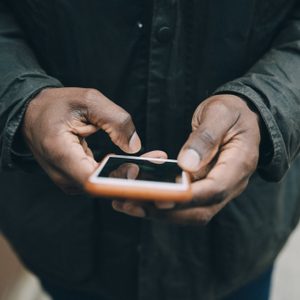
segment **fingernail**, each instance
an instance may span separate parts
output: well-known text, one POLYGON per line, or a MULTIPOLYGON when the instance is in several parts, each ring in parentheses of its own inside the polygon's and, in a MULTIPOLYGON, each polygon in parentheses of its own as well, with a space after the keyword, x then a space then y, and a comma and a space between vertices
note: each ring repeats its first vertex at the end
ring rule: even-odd
POLYGON ((129 147, 132 152, 132 153, 136 153, 136 152, 140 151, 141 147, 141 141, 136 132, 134 132, 131 138, 129 143, 129 147))
POLYGON ((189 150, 184 150, 182 154, 181 154, 179 158, 180 164, 183 168, 189 171, 197 171, 201 160, 199 155, 196 151, 192 149, 187 149, 189 150))

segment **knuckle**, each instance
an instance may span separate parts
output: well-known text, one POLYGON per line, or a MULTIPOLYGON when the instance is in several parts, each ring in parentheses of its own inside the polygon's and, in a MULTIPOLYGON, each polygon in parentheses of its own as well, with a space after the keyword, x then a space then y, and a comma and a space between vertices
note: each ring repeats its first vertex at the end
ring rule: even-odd
POLYGON ((118 113, 117 125, 121 128, 125 128, 132 123, 132 119, 131 115, 127 112, 123 110, 122 111, 118 113))
POLYGON ((215 114, 221 116, 230 116, 234 118, 238 116, 241 107, 242 107, 239 102, 233 101, 231 100, 235 99, 235 96, 225 97, 223 97, 219 95, 218 97, 211 98, 207 107, 207 111, 208 111, 213 114, 215 114), (232 108, 235 107, 235 109, 232 108))
POLYGON ((198 133, 199 137, 205 145, 206 145, 210 148, 211 148, 215 147, 218 142, 218 140, 214 134, 209 131, 209 130, 206 129, 201 132, 198 133))
POLYGON ((227 103, 226 105, 224 101, 219 101, 219 100, 215 102, 213 102, 211 107, 215 113, 222 116, 230 114, 234 113, 233 112, 228 105, 227 103))
POLYGON ((92 89, 85 89, 84 93, 83 98, 89 101, 94 100, 100 97, 98 96, 101 96, 101 93, 96 89, 90 88, 92 89))

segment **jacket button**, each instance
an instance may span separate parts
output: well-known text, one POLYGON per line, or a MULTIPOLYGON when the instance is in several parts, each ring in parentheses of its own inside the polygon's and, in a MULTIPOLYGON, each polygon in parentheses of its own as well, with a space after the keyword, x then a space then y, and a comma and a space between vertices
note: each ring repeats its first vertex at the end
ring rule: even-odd
POLYGON ((169 27, 165 26, 162 27, 157 30, 157 37, 158 41, 162 42, 162 43, 170 41, 172 37, 172 31, 169 27))

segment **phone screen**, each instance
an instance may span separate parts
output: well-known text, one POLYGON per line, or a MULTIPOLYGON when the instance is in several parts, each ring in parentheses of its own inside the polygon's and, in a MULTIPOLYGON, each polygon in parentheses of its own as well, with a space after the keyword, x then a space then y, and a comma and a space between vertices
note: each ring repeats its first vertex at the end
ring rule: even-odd
POLYGON ((143 160, 139 159, 131 158, 109 157, 106 163, 98 175, 98 178, 112 178, 134 180, 152 181, 156 182, 173 183, 177 183, 181 179, 182 171, 175 161, 167 161, 165 162, 153 160, 143 160))

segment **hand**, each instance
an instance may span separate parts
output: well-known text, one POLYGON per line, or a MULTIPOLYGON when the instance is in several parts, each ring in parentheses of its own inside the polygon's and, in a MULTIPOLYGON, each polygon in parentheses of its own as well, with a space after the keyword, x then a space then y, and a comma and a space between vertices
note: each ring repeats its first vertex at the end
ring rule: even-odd
POLYGON ((141 142, 137 134, 130 115, 123 109, 111 101, 102 94, 96 90, 79 88, 52 88, 43 90, 28 105, 23 122, 22 131, 25 140, 32 152, 38 162, 54 182, 67 193, 78 193, 87 178, 99 164, 94 160, 92 152, 86 143, 85 138, 100 129, 104 130, 110 137, 113 142, 125 152, 130 153, 134 153, 139 151, 141 147, 141 142))
POLYGON ((143 213, 133 215, 131 210, 126 209, 126 203, 115 203, 114 207, 119 211, 135 216, 144 217, 147 213, 147 217, 160 219, 182 224, 205 224, 231 200, 243 192, 247 185, 250 177, 256 169, 258 161, 260 139, 259 116, 251 110, 243 99, 233 95, 218 95, 209 98, 199 105, 194 114, 192 121, 192 132, 180 152, 178 158, 179 165, 185 170, 192 173, 194 180, 192 184, 193 200, 189 203, 182 205, 178 205, 172 209, 163 210, 159 207, 152 205, 145 208, 143 213))

